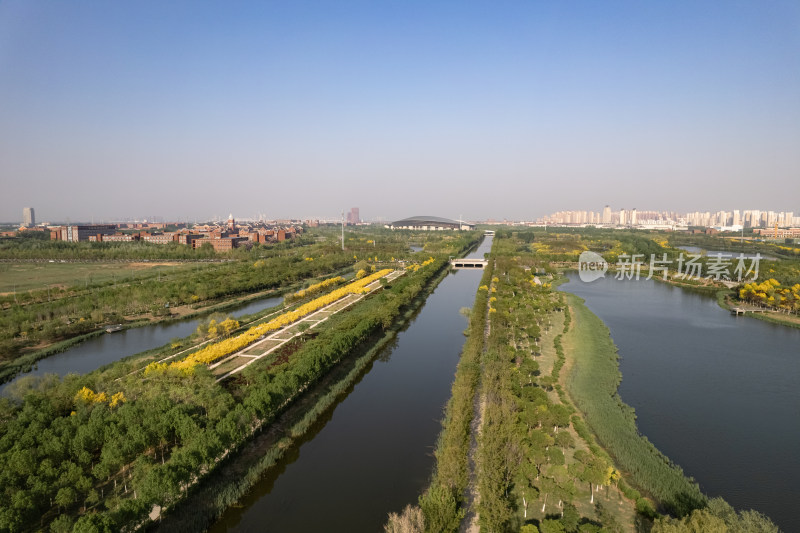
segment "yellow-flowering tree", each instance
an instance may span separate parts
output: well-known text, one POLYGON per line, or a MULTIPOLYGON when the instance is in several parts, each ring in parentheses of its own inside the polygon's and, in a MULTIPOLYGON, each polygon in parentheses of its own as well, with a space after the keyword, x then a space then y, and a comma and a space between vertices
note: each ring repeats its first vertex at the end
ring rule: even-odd
MULTIPOLYGON (((253 343, 266 333, 280 329, 350 294, 362 294, 370 291, 366 287, 371 283, 390 273, 392 269, 384 269, 362 278, 304 304, 265 323, 254 326, 237 336, 204 347, 180 361, 173 363, 169 366, 184 369, 200 364, 209 364, 223 357, 239 350, 253 343)), ((154 366, 150 371, 152 372, 159 371, 159 367, 154 366)), ((146 370, 150 369, 153 364, 151 363, 146 370)))
POLYGON ((122 391, 113 394, 110 400, 109 399, 107 393, 103 392, 96 393, 84 385, 76 394, 74 400, 76 404, 85 404, 83 405, 102 403, 108 403, 109 406, 113 408, 127 401, 122 391))
POLYGON ((218 331, 223 335, 228 336, 238 329, 240 325, 239 321, 235 320, 230 317, 219 324, 218 331))

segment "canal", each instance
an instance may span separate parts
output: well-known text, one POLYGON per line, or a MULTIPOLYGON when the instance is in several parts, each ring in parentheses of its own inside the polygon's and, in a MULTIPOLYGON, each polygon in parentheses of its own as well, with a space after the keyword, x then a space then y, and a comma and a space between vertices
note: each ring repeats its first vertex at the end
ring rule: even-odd
POLYGON ((800 516, 794 507, 800 495, 800 462, 797 458, 800 437, 800 330, 745 317, 735 317, 717 305, 715 298, 653 281, 619 281, 610 276, 585 284, 574 273, 561 289, 583 298, 590 310, 606 323, 619 350, 622 381, 619 390, 622 400, 636 409, 639 430, 688 475, 694 477, 706 495, 721 496, 738 509, 755 509, 769 516, 784 531, 800 531, 800 516))
MULTIPOLYGON (((156 324, 128 329, 112 334, 106 334, 89 339, 66 350, 38 361, 31 372, 18 375, 15 379, 0 386, 0 394, 7 386, 24 377, 56 374, 61 376, 71 373, 84 374, 123 358, 165 345, 172 339, 185 337, 193 333, 204 317, 177 321, 165 324, 156 324)), ((278 305, 283 301, 283 297, 267 297, 248 302, 239 306, 226 309, 223 313, 238 317, 255 313, 278 305)))
MULTIPOLYGON (((236 506, 229 509, 209 531, 319 532, 381 531, 389 512, 400 512, 406 504, 413 503, 427 485, 434 465, 433 452, 463 342, 467 319, 458 311, 473 304, 482 271, 452 271, 436 288, 404 331, 399 333, 394 343, 382 351, 366 374, 319 422, 307 438, 286 453, 284 459, 263 478, 236 506)), ((491 238, 487 238, 470 257, 480 258, 491 249, 491 238)))

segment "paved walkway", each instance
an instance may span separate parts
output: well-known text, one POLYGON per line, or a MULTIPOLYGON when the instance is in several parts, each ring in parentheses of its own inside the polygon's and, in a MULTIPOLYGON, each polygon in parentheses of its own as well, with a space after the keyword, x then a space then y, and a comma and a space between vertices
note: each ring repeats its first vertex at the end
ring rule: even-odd
POLYGON ((217 382, 221 381, 241 371, 251 364, 269 355, 288 342, 308 330, 317 326, 332 316, 356 303, 381 287, 381 279, 392 281, 406 272, 397 270, 367 285, 369 292, 362 294, 349 294, 330 304, 270 334, 264 336, 258 341, 211 364, 209 368, 214 374, 219 375, 217 382), (301 328, 300 324, 307 324, 308 328, 301 328))

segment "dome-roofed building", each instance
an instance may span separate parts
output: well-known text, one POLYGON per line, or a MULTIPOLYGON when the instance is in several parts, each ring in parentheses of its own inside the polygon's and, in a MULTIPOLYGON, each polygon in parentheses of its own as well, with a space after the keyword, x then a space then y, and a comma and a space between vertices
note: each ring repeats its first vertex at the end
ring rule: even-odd
POLYGON ((387 226, 393 229, 400 229, 423 230, 431 231, 432 230, 473 230, 475 225, 464 221, 460 221, 434 216, 415 216, 393 222, 387 226))

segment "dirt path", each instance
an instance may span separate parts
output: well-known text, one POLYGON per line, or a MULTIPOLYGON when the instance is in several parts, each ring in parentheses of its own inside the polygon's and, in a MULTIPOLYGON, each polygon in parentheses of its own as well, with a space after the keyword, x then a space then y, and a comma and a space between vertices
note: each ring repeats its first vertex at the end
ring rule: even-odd
MULTIPOLYGON (((477 462, 478 440, 481 433, 486 404, 481 385, 479 380, 473 401, 473 417, 470 427, 470 447, 468 457, 469 476, 470 478, 465 497, 465 507, 467 511, 459 529, 460 533, 479 533, 480 529, 477 508, 480 502, 477 480, 477 462)), ((491 306, 489 299, 492 293, 491 289, 494 285, 493 281, 487 293, 486 318, 484 333, 483 349, 485 353, 491 331, 491 323, 489 319, 489 310, 491 306)), ((483 365, 481 361, 481 377, 483 372, 483 365)))

